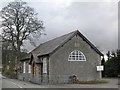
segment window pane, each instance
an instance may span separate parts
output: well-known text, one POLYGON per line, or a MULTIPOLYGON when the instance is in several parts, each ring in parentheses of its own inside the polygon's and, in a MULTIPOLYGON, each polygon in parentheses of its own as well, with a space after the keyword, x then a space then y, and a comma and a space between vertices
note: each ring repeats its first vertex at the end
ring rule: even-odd
POLYGON ((72 55, 75 55, 75 52, 73 52, 72 55))
POLYGON ((76 56, 76 60, 79 60, 78 56, 76 56))
POLYGON ((75 61, 86 61, 86 59, 83 53, 77 50, 74 50, 74 51, 70 53, 68 60, 75 61))

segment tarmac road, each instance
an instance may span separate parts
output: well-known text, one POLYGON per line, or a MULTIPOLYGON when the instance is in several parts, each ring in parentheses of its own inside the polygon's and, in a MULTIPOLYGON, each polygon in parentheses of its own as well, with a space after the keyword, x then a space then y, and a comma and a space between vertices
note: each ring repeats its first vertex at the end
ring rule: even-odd
POLYGON ((22 88, 22 87, 14 82, 10 81, 12 80, 6 79, 2 79, 2 88, 22 88))
MULTIPOLYGON (((52 85, 42 85, 34 84, 29 82, 21 81, 15 79, 11 79, 6 78, 2 79, 2 83, 1 81, 2 85, 2 88, 112 88, 110 89, 113 90, 113 88, 118 88, 118 79, 116 78, 109 78, 104 80, 106 80, 110 83, 102 84, 66 84, 52 85)), ((91 89, 93 90, 95 89, 91 89)), ((103 90, 105 90, 103 89, 101 89, 103 90)), ((105 89, 106 90, 108 89, 105 89)))

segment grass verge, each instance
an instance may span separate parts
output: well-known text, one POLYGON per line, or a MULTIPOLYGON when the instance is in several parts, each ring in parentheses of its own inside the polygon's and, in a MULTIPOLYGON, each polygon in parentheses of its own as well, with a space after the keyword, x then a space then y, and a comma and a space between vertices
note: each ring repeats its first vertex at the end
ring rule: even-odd
POLYGON ((75 81, 72 83, 77 84, 104 84, 109 82, 105 80, 92 80, 90 81, 75 81))

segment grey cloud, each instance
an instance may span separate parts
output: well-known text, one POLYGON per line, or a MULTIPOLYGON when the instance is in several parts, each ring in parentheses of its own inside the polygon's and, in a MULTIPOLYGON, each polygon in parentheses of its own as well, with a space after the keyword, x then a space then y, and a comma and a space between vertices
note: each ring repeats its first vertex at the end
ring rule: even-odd
MULTIPOLYGON (((47 36, 43 36, 38 40, 40 41, 36 40, 37 45, 38 44, 41 43, 56 37, 67 33, 73 31, 77 29, 81 32, 95 45, 105 52, 108 50, 113 50, 118 48, 118 28, 117 24, 118 20, 118 15, 117 11, 118 7, 117 6, 117 2, 70 2, 72 3, 68 6, 57 6, 47 2, 29 2, 28 5, 34 8, 38 13, 38 17, 39 19, 44 21, 45 27, 46 32, 47 36)), ((28 45, 28 42, 26 42, 26 45, 28 45)), ((31 47, 30 44, 29 47, 31 47)), ((27 48, 27 49, 31 50, 28 48, 27 48)), ((32 48, 33 50, 33 47, 32 48)))
MULTIPOLYGON (((92 2, 94 3, 88 2, 90 3, 84 3, 78 2, 76 3, 72 3, 71 6, 68 7, 62 10, 60 11, 62 12, 58 12, 58 16, 55 17, 51 19, 51 20, 48 24, 48 26, 47 28, 48 32, 52 30, 55 35, 54 36, 58 35, 62 33, 67 33, 65 32, 69 31, 73 30, 78 29, 91 41, 102 50, 108 51, 106 50, 112 50, 117 49, 118 45, 118 37, 117 16, 117 3, 98 3, 92 2)), ((52 33, 51 31, 50 33, 52 33)))

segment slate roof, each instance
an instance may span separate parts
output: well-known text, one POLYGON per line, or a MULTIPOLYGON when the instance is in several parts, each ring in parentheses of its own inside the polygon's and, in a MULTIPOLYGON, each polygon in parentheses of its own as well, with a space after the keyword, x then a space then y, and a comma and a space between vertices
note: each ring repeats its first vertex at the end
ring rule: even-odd
POLYGON ((39 46, 30 52, 28 56, 23 59, 30 58, 30 53, 34 54, 33 55, 33 56, 37 56, 48 55, 54 53, 54 51, 56 51, 58 49, 72 38, 77 34, 87 43, 92 47, 90 48, 93 48, 96 52, 102 56, 104 55, 90 42, 90 41, 77 30, 76 31, 66 34, 62 36, 56 38, 48 41, 39 45, 39 46))

